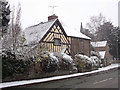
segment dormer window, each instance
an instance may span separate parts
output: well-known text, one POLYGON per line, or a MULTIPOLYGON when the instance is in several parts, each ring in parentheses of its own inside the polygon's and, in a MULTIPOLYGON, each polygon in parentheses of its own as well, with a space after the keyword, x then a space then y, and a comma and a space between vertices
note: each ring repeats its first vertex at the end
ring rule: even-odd
POLYGON ((60 46, 61 44, 61 40, 58 38, 54 38, 54 45, 56 46, 60 46))

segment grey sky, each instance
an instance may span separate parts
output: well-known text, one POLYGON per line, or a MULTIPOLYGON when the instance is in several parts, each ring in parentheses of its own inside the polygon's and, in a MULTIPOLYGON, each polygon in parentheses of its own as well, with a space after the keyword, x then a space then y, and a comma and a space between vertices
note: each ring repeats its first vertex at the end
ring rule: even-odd
POLYGON ((118 25, 120 28, 120 2, 119 0, 118 9, 118 25))
POLYGON ((21 3, 22 11, 21 24, 23 29, 29 26, 37 24, 41 22, 47 21, 47 17, 50 15, 52 15, 52 9, 48 6, 56 5, 54 6, 59 6, 55 8, 54 13, 58 16, 59 20, 63 22, 66 26, 71 27, 77 29, 81 28, 80 27, 80 23, 83 22, 83 27, 86 27, 86 23, 90 21, 90 17, 93 16, 98 16, 100 12, 102 15, 106 17, 106 19, 111 21, 113 24, 113 25, 117 26, 118 24, 118 1, 120 0, 9 0, 9 1, 11 5, 15 4, 17 7, 17 3, 19 2, 21 3))

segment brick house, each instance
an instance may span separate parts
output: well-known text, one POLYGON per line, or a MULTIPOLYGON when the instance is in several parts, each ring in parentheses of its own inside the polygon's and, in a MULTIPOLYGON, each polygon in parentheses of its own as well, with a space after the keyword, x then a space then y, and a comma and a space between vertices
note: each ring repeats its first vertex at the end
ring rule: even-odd
POLYGON ((111 64, 112 61, 112 57, 109 52, 109 47, 107 41, 98 41, 96 42, 91 42, 91 44, 100 55, 102 62, 103 65, 105 66, 111 64))

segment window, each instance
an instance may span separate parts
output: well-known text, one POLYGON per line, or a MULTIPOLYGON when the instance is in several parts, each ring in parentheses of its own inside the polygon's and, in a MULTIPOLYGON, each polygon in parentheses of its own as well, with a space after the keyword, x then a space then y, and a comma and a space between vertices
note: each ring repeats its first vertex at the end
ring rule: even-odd
POLYGON ((54 45, 59 46, 61 45, 61 40, 58 38, 54 38, 54 45))

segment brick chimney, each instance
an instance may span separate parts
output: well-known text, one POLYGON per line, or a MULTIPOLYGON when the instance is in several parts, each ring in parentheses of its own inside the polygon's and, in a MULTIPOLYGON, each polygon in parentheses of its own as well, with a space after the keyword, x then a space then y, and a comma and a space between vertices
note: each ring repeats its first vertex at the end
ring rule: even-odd
POLYGON ((50 16, 48 16, 48 21, 58 18, 58 16, 57 16, 54 14, 50 16))

